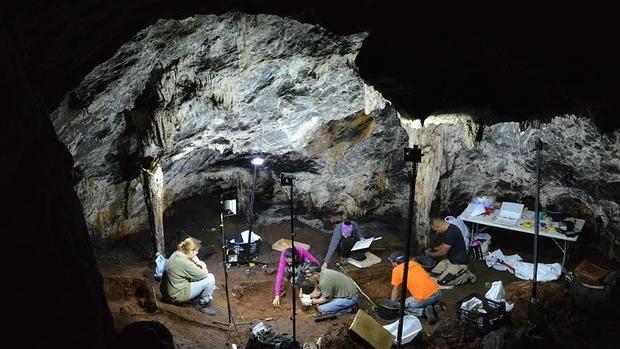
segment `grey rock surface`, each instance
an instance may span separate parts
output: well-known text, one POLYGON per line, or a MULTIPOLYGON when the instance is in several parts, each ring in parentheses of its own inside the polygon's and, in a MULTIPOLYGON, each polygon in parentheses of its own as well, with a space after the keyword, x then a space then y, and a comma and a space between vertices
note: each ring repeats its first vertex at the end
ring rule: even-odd
POLYGON ((92 236, 105 239, 118 237, 147 228, 139 171, 144 156, 160 158, 165 184, 164 200, 168 204, 197 194, 216 193, 224 188, 238 186, 242 203, 247 202, 252 180, 251 156, 258 153, 267 157, 266 167, 258 171, 257 200, 271 204, 288 202, 288 188, 279 187, 279 174, 294 174, 296 203, 303 209, 327 216, 351 216, 399 213, 406 205, 402 152, 407 136, 393 107, 359 77, 354 61, 366 33, 336 36, 318 27, 275 16, 231 13, 218 16, 196 16, 181 20, 162 20, 138 33, 109 59, 89 73, 75 90, 68 94, 52 116, 57 133, 72 153, 80 179, 76 186, 92 236))
POLYGON ((522 202, 534 210, 535 183, 535 143, 539 136, 543 144, 541 174, 541 209, 550 204, 559 204, 568 208, 568 215, 585 219, 587 223, 579 242, 593 245, 610 257, 620 258, 620 165, 620 132, 601 133, 588 118, 567 115, 553 118, 541 124, 540 129, 534 128, 532 123, 500 123, 482 128, 470 116, 463 114, 442 114, 428 117, 423 124, 418 120, 403 120, 402 124, 409 134, 409 146, 417 145, 422 148, 423 158, 418 168, 415 195, 417 206, 415 228, 415 239, 421 248, 431 245, 433 236, 430 231, 430 217, 436 215, 447 215, 458 216, 475 196, 495 196, 498 201, 511 201, 522 202))
POLYGON ((568 209, 568 215, 585 219, 587 224, 584 229, 599 235, 594 243, 610 257, 620 255, 620 132, 601 134, 589 119, 569 115, 555 118, 542 124, 539 129, 514 123, 502 123, 485 128, 482 139, 477 147, 459 152, 455 160, 447 189, 442 192, 442 205, 454 214, 460 213, 474 196, 494 195, 499 199, 527 203, 532 210, 536 185, 535 170, 535 143, 539 136, 543 144, 542 155, 540 200, 542 207, 553 204, 562 204, 568 209))

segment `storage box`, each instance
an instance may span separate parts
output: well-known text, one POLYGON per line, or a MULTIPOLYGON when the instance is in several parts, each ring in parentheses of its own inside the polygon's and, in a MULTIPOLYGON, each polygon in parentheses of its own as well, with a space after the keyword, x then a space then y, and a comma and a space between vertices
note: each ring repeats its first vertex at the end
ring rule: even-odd
POLYGON ((474 293, 457 302, 456 305, 456 310, 457 318, 477 328, 484 333, 486 333, 496 328, 500 325, 504 323, 506 315, 504 302, 498 302, 488 299, 481 295, 474 293), (485 312, 478 311, 477 309, 469 310, 462 309, 460 305, 474 298, 477 298, 482 301, 482 306, 480 309, 485 312))
POLYGON ((260 253, 260 249, 262 244, 262 239, 258 239, 254 241, 249 243, 245 243, 240 233, 233 235, 226 237, 227 249, 227 262, 234 265, 237 264, 244 264, 252 261, 256 259, 260 253))
POLYGON ((575 269, 575 276, 581 281, 591 285, 602 285, 602 281, 609 272, 609 271, 597 265, 592 263, 586 259, 581 262, 575 269))

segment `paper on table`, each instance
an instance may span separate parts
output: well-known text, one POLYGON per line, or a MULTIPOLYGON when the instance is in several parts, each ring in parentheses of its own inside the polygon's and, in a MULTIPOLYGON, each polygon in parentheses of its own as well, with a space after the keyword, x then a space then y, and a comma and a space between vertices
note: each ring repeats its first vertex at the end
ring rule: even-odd
POLYGON ((472 209, 470 215, 470 217, 474 217, 482 214, 485 213, 485 206, 482 204, 472 204, 472 209))
POLYGON ((365 249, 369 247, 373 241, 381 239, 383 237, 380 237, 376 238, 372 237, 364 240, 360 240, 352 247, 351 251, 353 251, 361 249, 365 249))
POLYGON ((499 216, 499 217, 506 218, 514 220, 517 220, 521 218, 523 212, 524 206, 523 204, 507 202, 503 202, 500 209, 499 216))

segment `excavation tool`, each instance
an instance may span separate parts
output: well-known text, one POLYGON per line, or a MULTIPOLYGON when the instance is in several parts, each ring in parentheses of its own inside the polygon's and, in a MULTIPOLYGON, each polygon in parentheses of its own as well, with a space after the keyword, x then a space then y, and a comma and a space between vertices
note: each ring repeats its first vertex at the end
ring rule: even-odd
POLYGON ((351 278, 360 292, 372 305, 372 309, 375 310, 377 309, 377 305, 365 294, 361 288, 342 266, 340 263, 336 263, 336 264, 343 272, 343 273, 351 278))

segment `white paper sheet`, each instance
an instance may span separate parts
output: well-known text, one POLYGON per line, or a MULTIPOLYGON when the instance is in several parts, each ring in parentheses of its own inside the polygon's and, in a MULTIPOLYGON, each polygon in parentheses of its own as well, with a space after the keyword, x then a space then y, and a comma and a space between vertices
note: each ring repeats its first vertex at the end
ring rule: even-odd
POLYGON ((509 219, 513 220, 517 220, 521 218, 523 212, 524 206, 523 204, 508 202, 503 202, 501 206, 500 211, 498 215, 500 217, 509 219))
POLYGON ((355 250, 365 249, 369 247, 373 241, 382 239, 381 238, 381 237, 376 238, 372 237, 364 240, 360 240, 352 247, 351 251, 357 251, 355 250))

